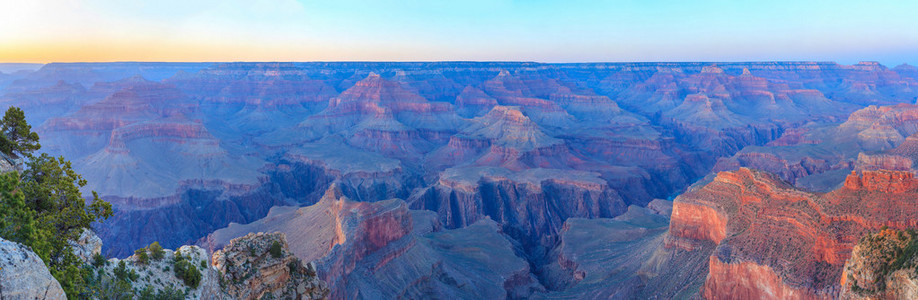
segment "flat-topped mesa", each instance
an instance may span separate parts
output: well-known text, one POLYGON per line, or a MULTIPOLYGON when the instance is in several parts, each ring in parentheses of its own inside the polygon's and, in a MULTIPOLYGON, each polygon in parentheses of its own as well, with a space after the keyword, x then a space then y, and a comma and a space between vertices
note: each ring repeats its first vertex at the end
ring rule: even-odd
POLYGON ((850 66, 850 67, 857 70, 866 71, 876 72, 883 71, 887 70, 887 68, 878 62, 874 61, 862 61, 852 66, 850 66))
POLYGON ((707 73, 720 74, 724 73, 724 70, 719 67, 715 65, 712 65, 708 66, 704 66, 701 71, 701 73, 707 73))
POLYGON ((914 191, 918 190, 918 180, 915 180, 914 175, 911 171, 901 171, 879 170, 874 171, 864 170, 859 176, 856 171, 852 171, 847 177, 844 184, 845 189, 893 193, 900 193, 908 191, 914 191))
POLYGON ((177 122, 146 122, 117 128, 112 131, 112 137, 116 136, 123 140, 131 140, 143 138, 157 138, 163 140, 169 140, 178 143, 182 143, 186 139, 213 139, 213 137, 199 121, 187 121, 177 120, 177 122))
POLYGON ((910 170, 913 164, 913 159, 906 156, 890 154, 866 154, 862 152, 858 156, 855 163, 857 171, 867 170, 872 171, 879 170, 902 171, 906 171, 910 170))

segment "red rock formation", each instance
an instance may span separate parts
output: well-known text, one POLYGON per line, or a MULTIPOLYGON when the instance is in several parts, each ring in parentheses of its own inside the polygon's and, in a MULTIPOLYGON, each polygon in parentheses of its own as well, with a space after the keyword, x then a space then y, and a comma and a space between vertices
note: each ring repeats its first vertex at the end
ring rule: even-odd
POLYGON ((741 296, 809 299, 838 297, 842 266, 850 254, 854 242, 867 231, 884 226, 899 228, 918 226, 918 210, 911 203, 918 195, 918 182, 910 172, 894 171, 867 171, 849 176, 844 187, 826 194, 814 194, 797 190, 774 175, 743 168, 733 172, 721 172, 712 182, 691 190, 677 198, 674 205, 667 246, 694 249, 703 241, 711 241, 718 245, 711 255, 710 270, 703 291, 705 297, 713 299, 741 296))
POLYGON ((914 174, 910 172, 880 170, 876 171, 862 171, 860 177, 854 170, 848 177, 845 182, 844 187, 853 190, 876 191, 886 193, 901 193, 918 189, 918 183, 914 179, 914 174))
MULTIPOLYGON (((713 208, 706 206, 680 202, 675 202, 673 206, 672 218, 679 221, 673 223, 679 226, 671 226, 671 236, 687 238, 693 240, 704 240, 719 243, 726 237, 726 232, 727 216, 723 213, 718 211, 713 208)), ((690 244, 676 244, 674 241, 672 245, 682 247, 689 251, 695 248, 690 244)))
POLYGON ((833 299, 828 295, 813 295, 812 291, 796 288, 786 285, 778 275, 769 267, 750 262, 732 263, 723 263, 717 257, 712 256, 709 263, 709 274, 703 290, 703 297, 707 299, 833 299))

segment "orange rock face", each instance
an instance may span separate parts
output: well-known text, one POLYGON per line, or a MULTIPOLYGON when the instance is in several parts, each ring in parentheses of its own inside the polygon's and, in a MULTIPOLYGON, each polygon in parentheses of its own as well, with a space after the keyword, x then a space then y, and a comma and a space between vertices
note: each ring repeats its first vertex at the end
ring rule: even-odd
MULTIPOLYGON (((706 240, 718 243, 725 238, 725 232, 727 220, 725 215, 712 208, 707 206, 679 202, 674 204, 673 209, 672 218, 680 220, 679 227, 671 227, 671 234, 681 237, 690 238, 696 240, 706 240)), ((690 246, 687 250, 692 250, 690 246)))
POLYGON ((710 299, 813 299, 837 297, 840 289, 841 272, 855 242, 868 231, 883 227, 902 228, 918 226, 918 208, 913 203, 918 196, 918 182, 910 171, 866 171, 850 174, 843 187, 829 193, 819 194, 800 191, 772 174, 743 168, 733 172, 721 172, 708 184, 692 189, 675 200, 667 247, 679 247, 691 250, 693 245, 707 240, 719 244, 711 255, 707 280, 703 288, 703 295, 710 299))
POLYGON ((721 262, 717 257, 712 256, 709 263, 709 275, 704 287, 703 296, 708 299, 831 299, 830 295, 816 295, 808 290, 796 288, 786 285, 782 280, 770 267, 748 262, 733 264, 721 262))

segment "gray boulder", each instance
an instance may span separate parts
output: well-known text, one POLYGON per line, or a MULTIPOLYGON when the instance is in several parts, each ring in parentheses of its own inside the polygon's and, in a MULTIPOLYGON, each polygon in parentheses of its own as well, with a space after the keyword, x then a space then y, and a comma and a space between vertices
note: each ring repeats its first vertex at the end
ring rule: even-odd
POLYGON ((54 278, 39 257, 26 246, 0 238, 0 299, 66 299, 66 296, 58 281, 54 278))

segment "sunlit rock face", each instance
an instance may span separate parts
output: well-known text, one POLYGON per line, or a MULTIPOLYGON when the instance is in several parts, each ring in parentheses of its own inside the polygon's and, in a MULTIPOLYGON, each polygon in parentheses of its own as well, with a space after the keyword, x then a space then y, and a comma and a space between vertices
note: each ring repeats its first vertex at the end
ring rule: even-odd
MULTIPOLYGON (((843 195, 910 194, 912 162, 918 158, 916 110, 911 104, 918 95, 915 67, 903 66, 890 69, 875 63, 848 65, 809 62, 548 64, 503 62, 349 63, 271 63, 175 64, 168 63, 50 64, 39 70, 0 78, 0 104, 21 106, 42 139, 43 152, 66 156, 87 180, 86 195, 93 189, 114 204, 115 216, 96 226, 106 255, 124 257, 155 240, 172 249, 192 242, 217 241, 228 231, 239 237, 251 231, 287 230, 291 251, 305 261, 317 261, 319 275, 330 282, 332 298, 416 297, 430 293, 446 298, 557 297, 580 296, 672 297, 717 294, 746 286, 722 274, 762 274, 777 296, 836 295, 833 273, 812 273, 840 267, 855 235, 875 227, 881 218, 900 218, 870 206, 876 214, 842 213, 835 221, 826 206, 814 213, 796 199, 736 206, 736 212, 710 200, 687 201, 707 180, 685 193, 689 186, 714 172, 731 171, 711 184, 754 181, 817 202, 830 199, 815 192, 843 195), (797 246, 814 244, 797 269, 765 259, 787 253, 746 241, 735 227, 756 224, 755 215, 808 220, 782 229, 813 228, 797 246), (602 268, 602 257, 579 256, 607 245, 576 245, 589 230, 601 230, 619 252, 646 259, 641 264, 610 257, 626 266, 614 274, 602 268), (311 227, 344 224, 340 233, 317 229, 304 236, 291 225, 270 225, 307 218, 311 227), (505 269, 491 270, 497 263, 462 250, 461 243, 474 243, 507 264, 505 269), (670 211, 658 199, 675 199, 670 226, 657 212, 670 211), (777 175, 744 175, 743 167, 765 170, 777 175), (873 220, 856 230, 849 227, 860 222, 859 216, 873 220), (337 201, 322 198, 333 185, 337 201)), ((753 200, 753 196, 734 196, 750 189, 733 188, 714 193, 720 198, 753 200)), ((757 225, 742 234, 770 232, 757 225)))
POLYGON ((914 200, 918 193, 918 181, 911 172, 881 170, 856 172, 849 174, 843 185, 834 191, 816 194, 799 190, 772 174, 743 168, 732 172, 721 172, 710 182, 677 197, 674 204, 670 228, 665 247, 704 252, 710 255, 709 271, 701 293, 707 298, 718 299, 735 297, 816 299, 838 297, 841 290, 842 270, 859 238, 870 231, 885 227, 905 229, 918 226, 914 200), (708 243, 716 243, 716 249, 705 248, 708 243))

